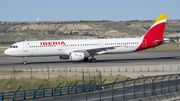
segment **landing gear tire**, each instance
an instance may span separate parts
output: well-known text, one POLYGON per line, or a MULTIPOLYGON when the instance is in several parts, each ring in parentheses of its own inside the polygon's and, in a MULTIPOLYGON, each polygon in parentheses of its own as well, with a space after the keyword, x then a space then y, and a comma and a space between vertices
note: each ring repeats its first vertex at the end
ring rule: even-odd
POLYGON ((89 60, 93 63, 96 63, 96 59, 95 58, 91 58, 91 60, 89 60))
POLYGON ((26 65, 27 64, 26 59, 27 61, 27 57, 24 57, 24 61, 23 64, 26 65))
POLYGON ((85 59, 82 61, 86 62, 90 59, 87 58, 83 58, 85 59))
POLYGON ((28 63, 25 61, 22 63, 25 65, 28 63))

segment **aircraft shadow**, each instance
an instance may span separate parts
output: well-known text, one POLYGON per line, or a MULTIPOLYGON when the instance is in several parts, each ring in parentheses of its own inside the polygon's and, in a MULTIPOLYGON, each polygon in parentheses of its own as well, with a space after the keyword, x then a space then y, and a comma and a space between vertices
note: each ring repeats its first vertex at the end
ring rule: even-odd
POLYGON ((173 59, 180 60, 180 58, 176 58, 179 56, 174 56, 172 57, 165 57, 151 58, 145 58, 131 59, 117 59, 103 60, 97 60, 97 62, 107 62, 120 61, 120 62, 123 61, 141 61, 146 60, 144 61, 149 60, 164 60, 173 59))
MULTIPOLYGON (((158 61, 159 60, 169 60, 167 59, 172 60, 170 59, 176 60, 180 60, 180 58, 177 57, 179 56, 175 56, 171 57, 165 57, 151 58, 145 58, 131 59, 108 59, 104 60, 100 59, 102 60, 97 60, 96 64, 97 63, 106 63, 104 62, 113 63, 132 63, 137 61, 141 61, 154 60, 158 61)), ((27 66, 30 65, 47 64, 47 65, 54 64, 62 64, 64 63, 68 64, 66 63, 79 64, 87 64, 92 62, 74 61, 76 62, 70 61, 47 61, 49 62, 45 61, 47 62, 28 62, 27 66)), ((1 66, 9 66, 20 65, 24 65, 21 63, 9 63, 7 64, 1 64, 1 66)))

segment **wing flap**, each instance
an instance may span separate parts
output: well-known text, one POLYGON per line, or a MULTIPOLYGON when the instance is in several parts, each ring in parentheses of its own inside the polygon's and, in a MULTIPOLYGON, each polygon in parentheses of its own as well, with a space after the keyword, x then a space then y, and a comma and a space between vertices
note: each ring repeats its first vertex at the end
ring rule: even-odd
POLYGON ((93 52, 94 53, 102 51, 106 51, 108 49, 115 49, 117 47, 122 47, 120 46, 112 46, 110 47, 104 47, 94 48, 90 48, 78 50, 74 50, 73 52, 83 52, 87 51, 92 53, 93 52))

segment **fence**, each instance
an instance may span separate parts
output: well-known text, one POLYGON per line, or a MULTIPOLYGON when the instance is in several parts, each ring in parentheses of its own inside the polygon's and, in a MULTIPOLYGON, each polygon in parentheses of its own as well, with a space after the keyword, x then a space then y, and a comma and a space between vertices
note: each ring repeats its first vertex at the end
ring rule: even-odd
MULTIPOLYGON (((143 77, 139 77, 135 79, 131 79, 127 78, 126 80, 117 82, 118 78, 112 83, 104 84, 106 80, 107 79, 103 80, 99 85, 90 84, 92 83, 92 79, 88 84, 76 85, 77 83, 74 84, 74 86, 68 86, 58 87, 59 85, 55 88, 56 87, 48 88, 43 88, 39 87, 39 91, 38 89, 26 90, 21 91, 17 91, 17 94, 15 91, 11 92, 6 92, 0 93, 1 101, 3 101, 5 99, 36 99, 36 94, 38 98, 39 97, 51 96, 69 94, 83 92, 94 90, 99 90, 99 92, 90 93, 86 93, 85 96, 80 95, 82 99, 87 100, 87 96, 93 96, 93 98, 97 98, 98 101, 102 99, 110 100, 114 101, 118 100, 127 100, 140 98, 144 97, 153 96, 160 94, 163 94, 175 92, 179 92, 180 90, 180 78, 179 80, 180 74, 172 74, 168 75, 162 75, 143 77), (110 89, 107 91, 101 91, 102 88, 106 89, 110 89)), ((77 95, 73 97, 73 98, 78 97, 77 95)), ((71 99, 72 101, 72 96, 71 95, 71 99)), ((68 96, 67 99, 70 99, 68 96)))
MULTIPOLYGON (((112 93, 107 93, 107 92, 100 96, 106 96, 106 101, 107 100, 115 100, 117 101, 135 99, 144 97, 155 96, 161 94, 163 94, 175 92, 179 92, 180 90, 180 79, 178 79, 180 75, 180 74, 172 74, 168 75, 159 75, 155 76, 141 77, 141 78, 139 77, 135 79, 130 79, 128 78, 124 81, 116 82, 107 84, 99 85, 102 86, 106 89, 107 88, 111 88, 112 86, 112 93), (116 86, 116 90, 113 89, 113 86, 116 86), (115 93, 116 93, 116 95, 112 94, 115 93), (108 95, 109 97, 108 99, 107 97, 108 95), (120 90, 117 90, 118 89, 120 90), (116 97, 113 97, 114 96, 116 97)), ((101 94, 100 90, 99 93, 100 94, 101 94)), ((100 97, 98 98, 101 99, 100 97)))
POLYGON ((161 72, 161 74, 172 73, 178 73, 180 70, 178 65, 175 66, 158 66, 146 67, 148 66, 142 67, 138 66, 136 67, 128 67, 128 68, 124 66, 125 67, 118 68, 120 67, 108 68, 109 67, 103 68, 83 68, 85 69, 77 68, 52 68, 46 67, 48 68, 34 69, 26 68, 25 72, 26 74, 27 75, 23 76, 28 78, 33 76, 39 78, 49 78, 58 77, 59 75, 59 74, 67 77, 67 75, 73 75, 84 76, 84 78, 82 78, 84 84, 84 80, 83 79, 91 81, 90 80, 96 81, 94 80, 94 76, 96 80, 98 81, 93 83, 100 84, 102 81, 101 77, 99 76, 100 70, 102 75, 122 75, 131 76, 130 72, 131 73, 137 73, 134 75, 140 75, 138 76, 146 75, 144 76, 153 75, 150 73, 154 72, 154 75, 160 74, 158 73, 161 72), (84 71, 84 75, 83 73, 84 71))
POLYGON ((68 70, 65 66, 65 68, 48 68, 50 67, 45 68, 37 69, 28 68, 27 67, 25 71, 28 72, 32 72, 47 73, 49 72, 54 73, 78 73, 83 71, 84 72, 88 72, 86 73, 92 72, 97 73, 98 71, 99 70, 103 72, 101 73, 106 72, 142 72, 157 71, 180 71, 180 66, 176 66, 172 67, 174 66, 164 67, 165 66, 159 67, 160 66, 156 67, 133 67, 129 68, 131 67, 126 68, 128 67, 114 68, 108 68, 110 67, 104 68, 100 68, 96 69, 98 68, 93 69, 95 68, 92 69, 91 67, 91 69, 87 68, 88 69, 74 68, 76 69, 68 68, 68 70))
MULTIPOLYGON (((24 78, 28 78, 30 77, 32 81, 32 77, 37 77, 38 79, 38 76, 41 76, 40 78, 45 78, 43 77, 42 76, 46 76, 44 77, 49 79, 50 77, 52 78, 60 76, 64 76, 66 78, 66 82, 68 80, 68 76, 78 76, 78 77, 82 76, 82 84, 85 84, 85 80, 87 84, 89 82, 92 80, 93 80, 93 84, 98 84, 102 82, 101 77, 101 70, 100 72, 97 68, 95 72, 90 72, 88 68, 86 72, 84 69, 80 69, 79 71, 76 69, 74 69, 74 71, 71 69, 66 68, 66 67, 63 69, 55 68, 57 69, 52 68, 54 69, 49 69, 49 67, 47 67, 47 70, 43 71, 45 70, 41 69, 42 70, 39 74, 38 71, 38 69, 32 69, 30 66, 30 72, 27 67, 26 69, 26 72, 21 71, 19 72, 19 70, 17 74, 17 72, 13 66, 14 71, 13 69, 12 74, 13 75, 7 75, 10 79, 13 78, 15 79, 16 78, 18 79, 22 77, 24 78), (51 70, 52 72, 49 71, 51 70), (54 75, 55 73, 55 77, 54 75), (19 76, 18 74, 19 73, 19 76)), ((8 72, 10 72, 9 70, 8 72)), ((4 78, 4 75, 3 76, 4 78)))
POLYGON ((57 95, 63 95, 67 94, 76 93, 85 92, 86 90, 89 91, 96 90, 97 86, 98 85, 90 84, 83 84, 81 85, 75 85, 74 87, 72 86, 62 86, 57 88, 55 92, 55 88, 57 87, 45 88, 41 88, 38 90, 39 89, 24 90, 18 91, 16 94, 16 91, 8 92, 4 92, 0 93, 0 97, 1 101, 4 101, 6 99, 18 100, 22 99, 20 100, 31 99, 35 99, 36 95, 38 97, 43 97, 54 96, 54 94, 57 95))

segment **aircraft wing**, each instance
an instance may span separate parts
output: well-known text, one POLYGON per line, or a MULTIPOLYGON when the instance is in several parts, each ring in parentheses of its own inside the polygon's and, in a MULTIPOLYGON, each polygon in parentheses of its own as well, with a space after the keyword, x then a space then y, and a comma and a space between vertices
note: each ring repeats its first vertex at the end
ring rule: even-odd
POLYGON ((87 52, 85 51, 89 52, 94 53, 102 51, 106 51, 108 49, 115 49, 117 47, 122 47, 120 46, 113 46, 109 47, 105 47, 93 48, 82 49, 78 50, 76 50, 72 51, 75 52, 87 52))
POLYGON ((74 52, 87 52, 93 54, 91 53, 96 54, 98 55, 99 54, 103 54, 109 49, 115 49, 117 47, 124 47, 122 46, 112 46, 110 47, 103 47, 93 48, 79 49, 68 50, 64 51, 64 54, 69 55, 69 53, 74 52))

